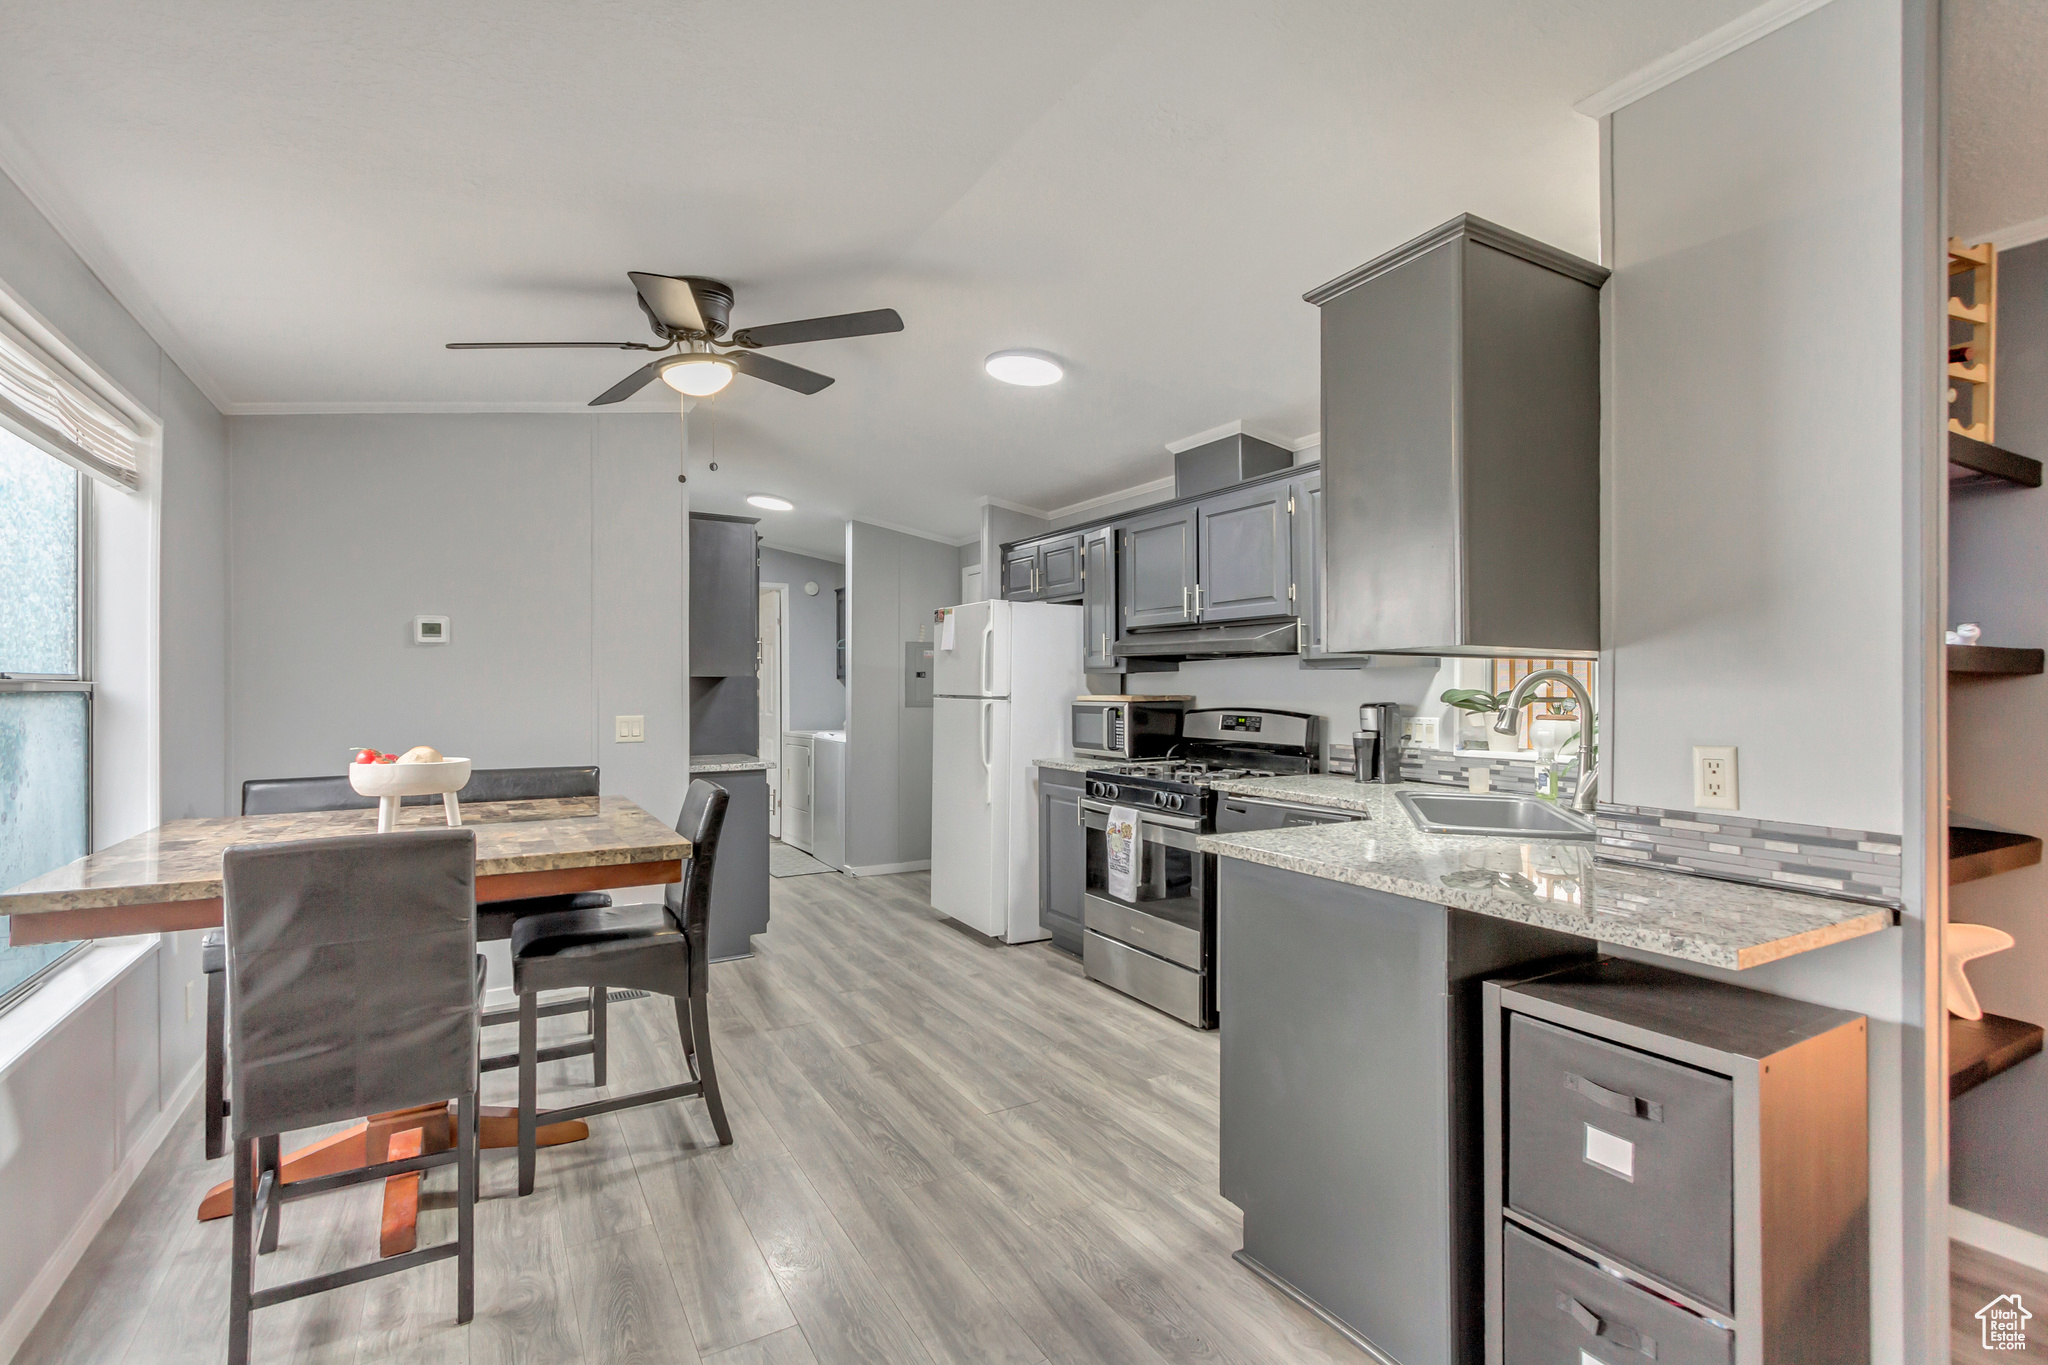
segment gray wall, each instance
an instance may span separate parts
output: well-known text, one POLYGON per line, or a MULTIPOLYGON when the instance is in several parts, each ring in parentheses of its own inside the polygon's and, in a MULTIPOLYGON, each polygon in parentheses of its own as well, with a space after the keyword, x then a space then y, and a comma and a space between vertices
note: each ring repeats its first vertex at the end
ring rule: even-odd
POLYGON ((1938 237, 1917 196, 1933 192, 1907 138, 1922 118, 1901 85, 1931 79, 1912 0, 1836 0, 1616 111, 1605 132, 1609 281, 1605 296, 1604 669, 1613 800, 1666 807, 1690 806, 1690 745, 1739 744, 1742 813, 1815 825, 1904 831, 1909 938, 1897 929, 1740 973, 1740 984, 1870 1014, 1873 1359, 1889 1363, 1939 1358, 1947 1247, 1922 1192, 1939 1186, 1941 1117, 1923 1029, 1919 856, 1927 820, 1919 696, 1904 689, 1931 670, 1932 619, 1905 633, 1909 604, 1922 614, 1923 564, 1904 550, 1922 531, 1917 495, 1933 446, 1934 414, 1912 427, 1900 379, 1910 368, 1931 376, 1938 237), (1925 300, 1906 298, 1907 261, 1925 300))
POLYGON ((863 873, 927 865, 930 857, 933 710, 903 707, 904 642, 930 638, 933 611, 958 602, 959 564, 955 547, 858 522, 848 523, 846 577, 849 618, 849 653, 846 858, 848 867, 863 873))
POLYGON ((351 744, 395 750, 423 743, 489 767, 599 763, 604 787, 664 816, 679 807, 686 784, 684 493, 675 478, 678 417, 660 414, 485 414, 249 417, 231 423, 232 603, 230 778, 339 773, 351 744), (413 645, 410 619, 419 613, 451 616, 448 644, 413 645), (645 743, 615 743, 613 716, 644 715, 645 743))
POLYGON ((846 687, 837 679, 835 589, 844 586, 845 574, 841 564, 764 546, 761 551, 761 581, 766 584, 779 582, 789 584, 789 656, 790 690, 784 727, 793 730, 839 729, 846 721, 846 687), (819 584, 817 596, 807 596, 803 590, 806 581, 819 584))
MULTIPOLYGON (((2048 678, 2034 677, 1958 682, 1950 688, 1950 783, 1955 821, 2048 835, 2048 733, 2038 721, 2048 710, 2048 678)), ((2043 566, 2048 566, 2048 490, 1957 490, 1951 500, 1950 621, 1982 623, 1987 643, 2037 646, 2048 639, 2048 594, 2042 591, 2043 566)), ((2038 1155, 2048 1144, 2048 1060, 2038 1056, 1966 1096, 1952 1107, 1952 1201, 1963 1208, 2048 1236, 2048 1172, 2038 1155)), ((1999 263, 1997 444, 2023 454, 2048 460, 2048 241, 2001 253, 1999 263)), ((2015 949, 1974 961, 1967 970, 1986 1010, 2048 1025, 2048 936, 2040 910, 2048 901, 2048 869, 2038 865, 1952 889, 1951 918, 2003 928, 2018 940, 2015 949)))
MULTIPOLYGON (((0 280, 163 424, 162 456, 136 493, 95 485, 95 667, 94 842, 100 848, 143 831, 161 819, 221 813, 223 796, 227 428, 221 416, 8 178, 0 174, 0 280)), ((200 974, 195 932, 164 936, 119 970, 97 971, 92 958, 127 951, 117 941, 67 969, 83 997, 64 1014, 66 989, 51 987, 13 1010, 0 1027, 38 1028, 39 1009, 53 1013, 47 1028, 23 1053, 0 1047, 0 1114, 35 1114, 35 1122, 0 1124, 0 1208, 19 1213, 0 1242, 0 1360, 12 1353, 69 1267, 57 1258, 68 1243, 80 1249, 132 1178, 198 1078, 204 1010, 188 1018, 185 1006, 200 974)))

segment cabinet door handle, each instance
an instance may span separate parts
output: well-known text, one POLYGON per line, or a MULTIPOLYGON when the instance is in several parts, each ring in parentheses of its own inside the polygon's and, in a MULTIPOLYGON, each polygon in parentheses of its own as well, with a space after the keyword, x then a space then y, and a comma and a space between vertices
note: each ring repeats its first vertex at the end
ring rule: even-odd
POLYGON ((1194 587, 1194 611, 1198 620, 1202 611, 1202 586, 1198 581, 1194 587))
POLYGON ((1189 607, 1189 600, 1190 590, 1188 585, 1183 583, 1183 609, 1182 611, 1183 619, 1187 619, 1190 614, 1189 607))
POLYGON ((1608 1089, 1576 1074, 1567 1072, 1564 1079, 1565 1087, 1596 1104, 1618 1113, 1659 1123, 1663 1121, 1663 1106, 1659 1103, 1608 1089))
POLYGON ((1557 1307, 1571 1317, 1588 1335, 1605 1337, 1622 1349, 1636 1351, 1651 1359, 1657 1358, 1657 1346, 1654 1338, 1618 1323, 1603 1319, 1582 1303, 1564 1292, 1559 1292, 1556 1299, 1557 1307))

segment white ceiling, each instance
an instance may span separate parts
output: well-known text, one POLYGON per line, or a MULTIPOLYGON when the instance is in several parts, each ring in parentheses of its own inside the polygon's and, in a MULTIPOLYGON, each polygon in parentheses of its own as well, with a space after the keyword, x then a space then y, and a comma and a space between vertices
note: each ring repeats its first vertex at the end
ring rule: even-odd
POLYGON ((2048 7, 2039 0, 1954 0, 1948 7, 1949 25, 1945 86, 1947 101, 1949 221, 1952 232, 1974 243, 2021 227, 2021 238, 2048 238, 2048 7))
POLYGON ((1571 103, 1749 9, 1754 0, 1324 0, 1039 0, 1026 6, 965 0, 582 0, 372 0, 341 5, 0 0, 0 158, 177 360, 228 411, 577 407, 640 362, 625 352, 447 353, 456 339, 647 339, 625 271, 710 274, 736 287, 735 325, 888 305, 902 311, 905 333, 779 351, 840 381, 813 398, 742 379, 692 415, 694 506, 735 511, 748 491, 780 492, 800 509, 763 527, 777 544, 836 554, 849 514, 960 542, 976 533, 980 497, 1053 509, 1166 474, 1165 441, 1234 420, 1290 438, 1318 428, 1317 323, 1301 292, 1465 210, 1591 257, 1597 255, 1597 129, 1571 103), (1069 378, 1051 390, 1008 389, 980 373, 986 352, 1022 345, 1062 356, 1069 378))

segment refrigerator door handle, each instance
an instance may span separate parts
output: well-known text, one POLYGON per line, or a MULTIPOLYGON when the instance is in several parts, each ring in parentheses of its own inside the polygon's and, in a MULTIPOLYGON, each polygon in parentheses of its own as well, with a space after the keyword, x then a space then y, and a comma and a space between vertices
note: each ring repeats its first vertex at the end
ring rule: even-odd
POLYGON ((981 722, 979 729, 980 755, 985 771, 985 800, 993 807, 993 769, 991 753, 994 700, 984 700, 982 709, 981 722))
POLYGON ((979 689, 984 695, 992 691, 993 655, 993 647, 996 628, 991 618, 990 624, 984 627, 982 634, 980 657, 981 677, 981 685, 979 689))

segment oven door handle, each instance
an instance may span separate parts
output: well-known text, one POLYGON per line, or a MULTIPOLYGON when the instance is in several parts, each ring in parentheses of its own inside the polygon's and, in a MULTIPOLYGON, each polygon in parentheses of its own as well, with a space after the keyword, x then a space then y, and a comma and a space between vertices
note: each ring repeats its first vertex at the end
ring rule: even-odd
MULTIPOLYGON (((1199 852, 1200 823, 1194 820, 1142 810, 1138 814, 1138 836, 1141 843, 1151 842, 1199 852)), ((1110 807, 1106 802, 1084 799, 1079 804, 1086 828, 1098 830, 1106 829, 1110 807)))

